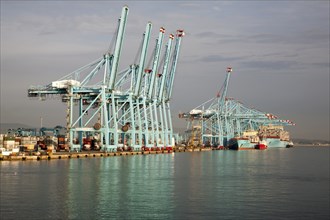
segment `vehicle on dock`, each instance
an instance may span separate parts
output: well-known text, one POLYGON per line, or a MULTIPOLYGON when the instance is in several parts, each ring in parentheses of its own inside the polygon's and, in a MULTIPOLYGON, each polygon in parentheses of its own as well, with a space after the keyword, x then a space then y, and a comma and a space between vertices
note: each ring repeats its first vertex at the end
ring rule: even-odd
POLYGON ((20 148, 19 147, 15 147, 10 149, 2 148, 0 150, 1 155, 5 156, 9 156, 13 154, 18 154, 20 152, 20 148))

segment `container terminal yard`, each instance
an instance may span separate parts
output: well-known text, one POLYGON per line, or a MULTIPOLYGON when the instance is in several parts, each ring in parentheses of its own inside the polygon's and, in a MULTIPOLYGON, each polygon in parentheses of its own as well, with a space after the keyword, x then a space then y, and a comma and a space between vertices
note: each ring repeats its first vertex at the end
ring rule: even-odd
POLYGON ((44 101, 55 96, 59 97, 66 105, 66 127, 58 126, 51 128, 30 129, 26 128, 13 129, 0 136, 1 160, 53 159, 125 155, 166 153, 186 151, 197 151, 227 149, 264 149, 274 147, 289 147, 293 146, 288 133, 282 127, 295 124, 290 121, 278 119, 275 115, 247 107, 240 102, 227 96, 230 75, 233 69, 228 66, 225 81, 217 96, 191 110, 186 113, 180 113, 179 118, 187 121, 187 131, 182 135, 174 134, 171 118, 170 102, 180 51, 181 42, 185 32, 181 28, 165 37, 166 29, 160 26, 155 45, 149 50, 150 38, 152 30, 152 23, 148 21, 143 34, 136 61, 123 70, 118 70, 121 54, 129 8, 125 5, 122 10, 115 35, 115 41, 101 57, 90 63, 44 86, 31 86, 28 90, 28 97, 44 101))

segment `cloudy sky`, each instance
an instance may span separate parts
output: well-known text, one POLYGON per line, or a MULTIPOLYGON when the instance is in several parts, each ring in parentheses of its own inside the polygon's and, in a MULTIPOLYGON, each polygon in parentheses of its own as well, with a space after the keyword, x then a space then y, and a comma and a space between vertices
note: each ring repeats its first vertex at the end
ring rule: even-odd
POLYGON ((178 29, 184 29, 186 34, 183 40, 171 104, 175 127, 185 127, 185 123, 177 118, 178 113, 188 111, 216 95, 225 78, 226 67, 231 66, 233 71, 229 87, 228 95, 239 100, 248 106, 277 115, 281 118, 294 121, 297 125, 288 129, 294 138, 324 139, 329 141, 329 1, 268 1, 67 1, 1 1, 1 123, 21 123, 33 126, 40 126, 40 118, 43 117, 43 125, 53 127, 59 124, 65 125, 65 105, 59 100, 35 101, 27 98, 27 89, 32 85, 45 85, 102 56, 109 46, 123 5, 127 4, 130 8, 120 67, 124 68, 133 63, 147 22, 151 21, 153 25, 151 44, 157 38, 159 27, 164 26, 168 35, 178 29))

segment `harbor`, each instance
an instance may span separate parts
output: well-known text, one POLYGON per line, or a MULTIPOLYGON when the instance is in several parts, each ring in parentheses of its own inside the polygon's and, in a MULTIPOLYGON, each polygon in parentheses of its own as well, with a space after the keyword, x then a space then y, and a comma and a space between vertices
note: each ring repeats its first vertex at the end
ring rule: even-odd
POLYGON ((158 36, 154 46, 150 45, 150 39, 152 35, 152 22, 147 23, 134 63, 119 71, 119 64, 123 47, 129 8, 125 5, 122 9, 115 35, 115 42, 101 57, 88 64, 83 66, 60 78, 42 86, 38 85, 30 86, 27 91, 27 96, 31 99, 42 101, 56 97, 66 106, 66 125, 58 125, 52 128, 42 126, 42 117, 40 128, 25 128, 9 129, 6 134, 1 135, 0 142, 0 149, 3 160, 57 159, 61 158, 109 156, 177 152, 193 149, 199 151, 210 149, 221 149, 244 150, 249 149, 264 150, 268 148, 284 148, 293 146, 288 132, 284 130, 284 126, 294 126, 293 121, 280 119, 273 114, 255 109, 228 95, 230 77, 233 71, 233 67, 227 67, 224 82, 216 96, 187 112, 181 113, 174 117, 170 106, 177 67, 179 62, 180 50, 185 33, 183 29, 179 28, 173 33, 169 33, 166 40, 166 28, 161 26, 158 30, 158 36), (184 134, 174 132, 173 123, 173 118, 186 121, 187 127, 184 134), (146 62, 149 55, 150 62, 146 62), (150 46, 153 52, 150 55, 150 46), (83 153, 92 151, 96 153, 83 153))
POLYGON ((0 175, 0 219, 52 220, 57 219, 80 220, 88 219, 105 220, 137 219, 200 220, 229 219, 269 219, 330 220, 329 101, 329 2, 319 1, 74 1, 1 1, 1 48, 0 175))

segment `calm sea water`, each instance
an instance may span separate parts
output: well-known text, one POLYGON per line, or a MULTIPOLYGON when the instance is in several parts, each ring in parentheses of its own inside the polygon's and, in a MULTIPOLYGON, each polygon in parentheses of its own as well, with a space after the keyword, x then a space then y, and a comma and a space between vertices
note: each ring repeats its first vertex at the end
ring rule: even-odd
POLYGON ((1 162, 1 186, 0 190, 1 202, 0 220, 9 219, 329 219, 329 156, 330 147, 296 147, 288 149, 269 149, 265 151, 219 151, 150 155, 144 155, 98 158, 89 158, 65 160, 1 162))

